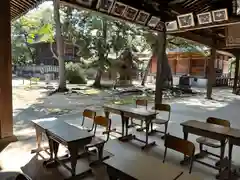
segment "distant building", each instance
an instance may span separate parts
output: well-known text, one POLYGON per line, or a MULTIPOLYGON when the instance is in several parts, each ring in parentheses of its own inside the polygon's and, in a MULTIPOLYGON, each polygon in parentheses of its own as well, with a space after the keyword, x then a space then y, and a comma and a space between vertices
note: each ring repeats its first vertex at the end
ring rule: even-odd
MULTIPOLYGON (((173 77, 173 82, 176 86, 179 82, 179 76, 186 74, 188 74, 191 76, 190 81, 191 79, 191 84, 192 86, 201 87, 206 87, 207 83, 207 75, 208 61, 211 57, 210 56, 206 56, 202 53, 201 52, 197 52, 175 51, 168 51, 168 58, 169 64, 171 68, 173 77)), ((224 76, 225 77, 229 77, 230 76, 229 69, 229 59, 233 57, 232 56, 231 54, 220 51, 217 51, 216 57, 215 64, 216 77, 220 77, 224 76)), ((149 76, 149 81, 151 82, 155 82, 156 78, 157 65, 157 61, 156 57, 152 57, 152 60, 150 65, 149 76)))
MULTIPOLYGON (((44 75, 47 74, 51 74, 53 78, 57 78, 59 69, 58 65, 58 61, 53 55, 51 48, 51 44, 47 42, 37 42, 39 43, 34 43, 29 46, 32 46, 30 47, 35 49, 36 55, 35 61, 31 65, 21 66, 15 68, 16 72, 17 75, 27 77, 38 77, 44 79, 44 75)), ((65 62, 77 62, 79 59, 77 55, 78 48, 77 47, 73 45, 68 43, 64 43, 64 58, 65 62)), ((55 54, 57 54, 56 47, 56 43, 52 43, 52 48, 55 54)))
MULTIPOLYGON (((202 53, 198 52, 175 52, 171 51, 169 52, 168 53, 168 59, 172 72, 173 75, 180 76, 184 74, 188 74, 192 76, 202 78, 206 78, 207 74, 207 66, 208 60, 211 56, 204 56, 202 53)), ((216 75, 219 76, 223 75, 228 73, 228 59, 233 57, 231 55, 218 52, 216 56, 215 65, 216 75)), ((150 68, 150 73, 154 74, 155 72, 156 74, 157 66, 157 62, 155 57, 153 57, 152 60, 150 68)))
MULTIPOLYGON (((46 42, 41 42, 37 43, 31 44, 31 48, 35 48, 36 54, 36 58, 34 64, 39 65, 49 65, 58 66, 58 64, 57 59, 54 58, 50 47, 50 43, 46 42)), ((64 58, 66 62, 71 61, 71 62, 75 62, 78 60, 77 55, 78 48, 72 44, 64 43, 64 58)), ((56 53, 56 43, 53 43, 52 46, 54 52, 56 53)))

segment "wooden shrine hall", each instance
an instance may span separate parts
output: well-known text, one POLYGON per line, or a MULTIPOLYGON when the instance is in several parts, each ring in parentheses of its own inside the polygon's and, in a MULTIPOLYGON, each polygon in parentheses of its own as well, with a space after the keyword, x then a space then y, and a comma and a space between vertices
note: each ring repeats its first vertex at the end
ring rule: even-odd
MULTIPOLYGON (((141 0, 137 1, 123 0, 54 0, 54 3, 59 3, 77 8, 82 8, 91 10, 104 15, 111 16, 114 18, 138 24, 144 26, 150 30, 158 32, 158 68, 157 79, 161 79, 161 64, 165 53, 166 43, 166 34, 178 36, 204 44, 212 48, 211 53, 211 58, 208 63, 209 80, 208 83, 208 97, 211 96, 212 85, 214 80, 214 62, 216 54, 216 50, 221 50, 228 51, 235 55, 237 59, 236 74, 235 84, 234 88, 237 89, 237 82, 240 52, 238 50, 240 43, 240 35, 238 32, 240 29, 240 5, 238 0, 141 0)), ((12 73, 11 50, 11 20, 16 19, 25 13, 37 6, 43 0, 5 0, 1 1, 0 12, 1 15, 0 22, 2 26, 0 30, 0 55, 1 53, 0 67, 0 138, 13 137, 12 99, 12 73)), ((161 84, 155 85, 161 89, 161 84)), ((155 98, 159 99, 160 97, 155 98)))

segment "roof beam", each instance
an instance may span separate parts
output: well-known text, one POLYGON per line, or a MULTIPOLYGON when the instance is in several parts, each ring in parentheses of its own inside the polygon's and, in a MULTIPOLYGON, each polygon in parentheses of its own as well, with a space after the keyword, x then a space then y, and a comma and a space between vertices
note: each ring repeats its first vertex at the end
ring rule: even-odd
POLYGON ((213 28, 218 27, 224 27, 237 24, 240 24, 240 20, 233 20, 231 21, 222 23, 218 23, 209 25, 199 25, 194 27, 183 29, 178 30, 174 31, 168 31, 167 34, 176 34, 185 32, 198 30, 205 29, 213 28))
POLYGON ((186 39, 191 40, 198 43, 211 47, 213 47, 217 49, 219 49, 221 47, 225 46, 224 42, 220 41, 219 41, 216 43, 214 43, 212 38, 208 38, 204 37, 204 39, 202 36, 192 32, 182 32, 184 33, 175 34, 171 34, 174 36, 181 37, 186 39))

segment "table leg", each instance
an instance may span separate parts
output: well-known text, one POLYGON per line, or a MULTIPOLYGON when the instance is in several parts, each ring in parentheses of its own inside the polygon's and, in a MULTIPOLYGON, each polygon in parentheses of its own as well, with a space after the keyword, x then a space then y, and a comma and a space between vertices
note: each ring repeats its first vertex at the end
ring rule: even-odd
POLYGON ((126 124, 124 115, 121 111, 121 115, 122 127, 122 136, 126 135, 125 134, 124 130, 125 126, 125 122, 126 124))
MULTIPOLYGON (((220 162, 222 162, 223 158, 224 160, 225 148, 225 140, 222 140, 221 143, 220 156, 220 162)), ((222 164, 224 163, 220 163, 219 170, 219 174, 221 175, 222 168, 222 164)))
POLYGON ((122 132, 123 130, 122 134, 123 133, 122 137, 119 138, 119 140, 124 141, 128 141, 133 139, 134 138, 132 134, 128 134, 128 127, 129 117, 125 117, 122 113, 121 115, 122 121, 122 132), (124 133, 125 131, 125 135, 124 133))
POLYGON ((58 146, 53 144, 57 142, 53 142, 55 141, 49 138, 48 139, 50 151, 50 158, 47 160, 43 162, 43 166, 47 168, 56 167, 57 163, 58 164, 55 159, 56 157, 57 152, 56 147, 58 146))
POLYGON ((109 116, 110 112, 108 111, 104 111, 106 119, 107 118, 109 118, 109 116))
POLYGON ((228 179, 231 179, 231 172, 232 174, 231 170, 232 156, 232 154, 233 144, 229 142, 229 148, 228 159, 229 157, 228 161, 229 159, 228 164, 228 179))
POLYGON ((72 176, 75 176, 76 174, 76 168, 78 153, 78 148, 73 144, 74 145, 69 145, 68 147, 70 154, 71 167, 72 171, 71 170, 72 176))
POLYGON ((52 139, 48 139, 50 151, 50 157, 49 161, 52 161, 53 159, 53 150, 54 152, 53 144, 53 140, 52 139))
MULTIPOLYGON (((116 131, 115 127, 114 129, 110 129, 110 132, 112 132, 120 134, 123 136, 123 133, 121 132, 116 131)), ((104 110, 105 117, 108 118, 109 118, 110 113, 111 112, 107 111, 104 110)), ((89 131, 89 132, 93 130, 94 128, 94 123, 93 121, 93 126, 92 127, 89 131)))
MULTIPOLYGON (((189 162, 189 158, 186 157, 186 155, 184 155, 184 159, 180 162, 181 165, 186 164, 189 162)), ((188 140, 188 132, 184 131, 183 130, 184 136, 184 140, 188 140)))
POLYGON ((54 159, 57 159, 57 156, 59 148, 59 143, 53 140, 53 147, 54 159))
POLYGON ((124 140, 125 139, 125 135, 124 131, 125 127, 125 118, 123 113, 121 111, 120 117, 121 115, 121 122, 122 128, 121 126, 122 130, 122 134, 121 132, 122 137, 119 138, 119 140, 124 140))
POLYGON ((184 140, 188 140, 188 132, 184 132, 184 140))
POLYGON ((142 149, 144 149, 148 147, 153 146, 156 144, 155 141, 154 141, 150 143, 148 143, 149 129, 151 122, 151 120, 147 120, 145 121, 146 127, 146 134, 145 132, 146 136, 146 140, 145 144, 146 142, 145 146, 142 147, 142 149))
MULTIPOLYGON (((188 132, 184 131, 184 140, 188 140, 188 132)), ((184 161, 186 159, 186 155, 184 155, 184 161)))
POLYGON ((124 135, 128 136, 128 127, 129 121, 129 117, 124 117, 125 127, 125 132, 126 134, 124 135))
POLYGON ((41 148, 42 136, 42 132, 40 128, 35 125, 36 137, 37 149, 34 149, 30 152, 33 153, 38 153, 44 149, 41 148))

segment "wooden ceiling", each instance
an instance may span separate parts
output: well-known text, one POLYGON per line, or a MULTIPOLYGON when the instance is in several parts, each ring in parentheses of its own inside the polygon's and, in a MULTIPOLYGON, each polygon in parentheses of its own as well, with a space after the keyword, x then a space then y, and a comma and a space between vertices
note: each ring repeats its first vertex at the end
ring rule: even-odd
POLYGON ((31 9, 35 7, 44 0, 10 0, 11 14, 11 19, 15 19, 22 15, 23 14, 27 12, 31 9))

